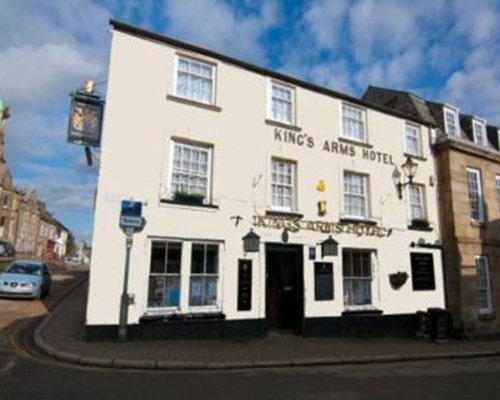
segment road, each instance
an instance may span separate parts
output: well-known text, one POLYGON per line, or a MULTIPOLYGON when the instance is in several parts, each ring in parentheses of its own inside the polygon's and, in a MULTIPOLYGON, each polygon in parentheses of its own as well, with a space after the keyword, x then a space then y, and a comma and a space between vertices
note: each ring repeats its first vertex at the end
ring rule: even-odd
POLYGON ((33 348, 31 331, 37 323, 35 310, 49 309, 62 290, 56 289, 50 301, 45 304, 22 302, 9 305, 17 311, 9 314, 12 320, 22 319, 0 334, 0 398, 9 400, 26 399, 69 399, 73 400, 126 399, 239 399, 371 399, 496 399, 500 390, 500 358, 422 362, 321 367, 241 370, 229 371, 187 371, 183 372, 114 370, 82 367, 63 364, 42 356, 33 348))
POLYGON ((220 399, 393 399, 496 399, 500 390, 500 362, 497 358, 487 359, 352 366, 340 367, 267 369, 240 371, 196 372, 148 372, 124 370, 104 370, 62 366, 49 361, 42 361, 19 355, 3 347, 0 351, 0 392, 2 398, 11 400, 32 399, 94 399, 220 399))

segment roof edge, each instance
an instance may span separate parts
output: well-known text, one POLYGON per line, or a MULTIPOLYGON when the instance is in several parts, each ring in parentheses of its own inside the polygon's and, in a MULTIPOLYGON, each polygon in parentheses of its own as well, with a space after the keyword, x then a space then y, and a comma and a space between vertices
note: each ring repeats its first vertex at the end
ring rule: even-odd
POLYGON ((146 30, 142 28, 124 23, 110 18, 109 23, 115 30, 167 44, 176 47, 191 51, 235 65, 250 71, 298 86, 325 95, 343 100, 396 117, 418 123, 425 126, 434 127, 434 125, 428 122, 414 118, 404 113, 398 112, 385 107, 373 104, 352 96, 330 89, 281 73, 229 56, 195 45, 184 42, 180 40, 146 30))

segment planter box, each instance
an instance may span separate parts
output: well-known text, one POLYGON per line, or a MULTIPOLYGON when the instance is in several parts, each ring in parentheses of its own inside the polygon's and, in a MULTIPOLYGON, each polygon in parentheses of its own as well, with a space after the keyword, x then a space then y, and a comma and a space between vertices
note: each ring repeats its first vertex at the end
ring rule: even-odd
POLYGON ((424 219, 413 219, 408 227, 408 229, 424 231, 432 231, 433 229, 430 225, 429 221, 424 219))

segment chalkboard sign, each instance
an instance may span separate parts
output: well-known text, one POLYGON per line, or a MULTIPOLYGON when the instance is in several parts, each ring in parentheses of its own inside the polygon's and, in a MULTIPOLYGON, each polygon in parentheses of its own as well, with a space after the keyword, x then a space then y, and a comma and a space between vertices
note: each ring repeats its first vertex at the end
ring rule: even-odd
POLYGON ((334 296, 333 283, 333 263, 321 262, 314 262, 315 274, 315 300, 318 301, 333 300, 334 296))
POLYGON ((251 310, 252 284, 252 260, 239 260, 238 263, 238 311, 247 311, 251 310))
POLYGON ((434 275, 433 254, 431 253, 411 253, 412 282, 414 291, 425 290, 435 290, 435 279, 434 275))

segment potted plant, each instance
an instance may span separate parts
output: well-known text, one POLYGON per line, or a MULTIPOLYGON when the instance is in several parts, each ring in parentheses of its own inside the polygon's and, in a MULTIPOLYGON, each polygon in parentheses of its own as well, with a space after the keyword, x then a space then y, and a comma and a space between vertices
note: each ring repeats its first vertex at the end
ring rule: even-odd
POLYGON ((389 278, 391 286, 392 288, 397 290, 402 287, 407 280, 408 278, 408 273, 399 271, 394 273, 389 274, 389 278))
POLYGON ((175 192, 174 195, 174 202, 185 204, 194 205, 199 205, 203 204, 203 201, 205 197, 203 194, 195 193, 179 192, 175 192))
POLYGON ((432 229, 428 220, 424 218, 415 218, 413 219, 412 219, 410 227, 411 229, 422 230, 432 230, 432 229))

